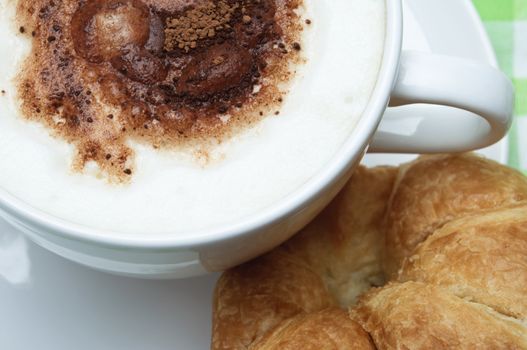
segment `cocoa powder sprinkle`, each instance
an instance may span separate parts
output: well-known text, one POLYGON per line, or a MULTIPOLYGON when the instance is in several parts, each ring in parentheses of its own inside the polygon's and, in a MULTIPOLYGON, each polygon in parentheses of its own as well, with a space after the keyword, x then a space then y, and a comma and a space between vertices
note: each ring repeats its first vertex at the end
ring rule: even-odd
POLYGON ((239 7, 239 3, 230 4, 224 1, 213 2, 211 1, 186 11, 182 16, 169 18, 166 21, 164 50, 168 51, 172 51, 176 49, 180 49, 187 52, 197 47, 199 40, 215 37, 218 31, 226 30, 230 28, 229 24, 235 12, 239 7))

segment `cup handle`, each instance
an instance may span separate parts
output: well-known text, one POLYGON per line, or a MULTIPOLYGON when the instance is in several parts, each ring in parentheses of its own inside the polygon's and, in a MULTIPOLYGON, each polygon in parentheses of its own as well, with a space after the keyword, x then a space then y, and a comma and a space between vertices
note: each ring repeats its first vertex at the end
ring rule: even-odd
POLYGON ((511 82, 502 72, 490 66, 461 58, 414 52, 403 52, 400 64, 398 77, 392 92, 390 106, 387 111, 369 147, 369 152, 388 153, 427 153, 460 152, 475 150, 495 143, 505 136, 511 126, 514 101, 514 90, 511 82))

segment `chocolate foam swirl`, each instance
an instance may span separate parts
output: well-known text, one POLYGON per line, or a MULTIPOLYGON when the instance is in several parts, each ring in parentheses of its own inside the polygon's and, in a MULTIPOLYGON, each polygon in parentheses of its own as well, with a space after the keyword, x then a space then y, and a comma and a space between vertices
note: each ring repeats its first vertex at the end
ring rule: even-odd
POLYGON ((89 162, 96 162, 104 177, 114 182, 128 182, 135 169, 133 151, 128 144, 129 140, 150 144, 157 149, 204 142, 211 138, 220 140, 234 131, 256 122, 264 115, 279 108, 284 92, 278 87, 292 78, 291 63, 298 63, 300 59, 298 41, 302 27, 297 11, 301 0, 222 0, 218 1, 92 0, 77 1, 35 0, 18 0, 18 19, 25 35, 32 35, 33 48, 19 75, 19 89, 24 117, 44 123, 57 135, 75 146, 77 153, 72 167, 81 172, 89 162))

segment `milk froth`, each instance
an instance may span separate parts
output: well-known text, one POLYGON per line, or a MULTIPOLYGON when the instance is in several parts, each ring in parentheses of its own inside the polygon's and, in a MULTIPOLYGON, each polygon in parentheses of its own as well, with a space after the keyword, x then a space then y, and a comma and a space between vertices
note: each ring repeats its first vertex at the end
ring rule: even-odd
POLYGON ((11 53, 0 57, 0 88, 6 92, 0 98, 0 187, 25 202, 47 213, 78 224, 125 233, 179 233, 183 235, 213 227, 230 224, 256 213, 294 192, 329 162, 352 131, 367 104, 375 84, 380 65, 384 41, 385 13, 383 0, 333 0, 329 2, 306 0, 304 17, 312 21, 304 33, 301 45, 308 62, 296 68, 298 72, 278 116, 271 116, 200 155, 201 149, 160 151, 145 145, 131 144, 136 153, 137 170, 131 184, 115 186, 97 178, 95 166, 82 174, 70 172, 70 163, 75 151, 70 144, 51 136, 43 126, 20 119, 13 78, 29 51, 30 42, 13 22, 15 8, 12 1, 2 0, 0 4, 0 52, 11 53))

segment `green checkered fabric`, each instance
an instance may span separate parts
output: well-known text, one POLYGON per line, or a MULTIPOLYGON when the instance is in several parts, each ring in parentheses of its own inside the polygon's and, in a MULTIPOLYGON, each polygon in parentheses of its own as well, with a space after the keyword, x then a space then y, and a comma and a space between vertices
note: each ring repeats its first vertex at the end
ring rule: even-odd
POLYGON ((510 165, 519 169, 527 175, 527 0, 473 0, 473 1, 483 20, 495 49, 501 67, 513 80, 516 90, 516 117, 510 135, 510 142, 509 161, 510 165))

